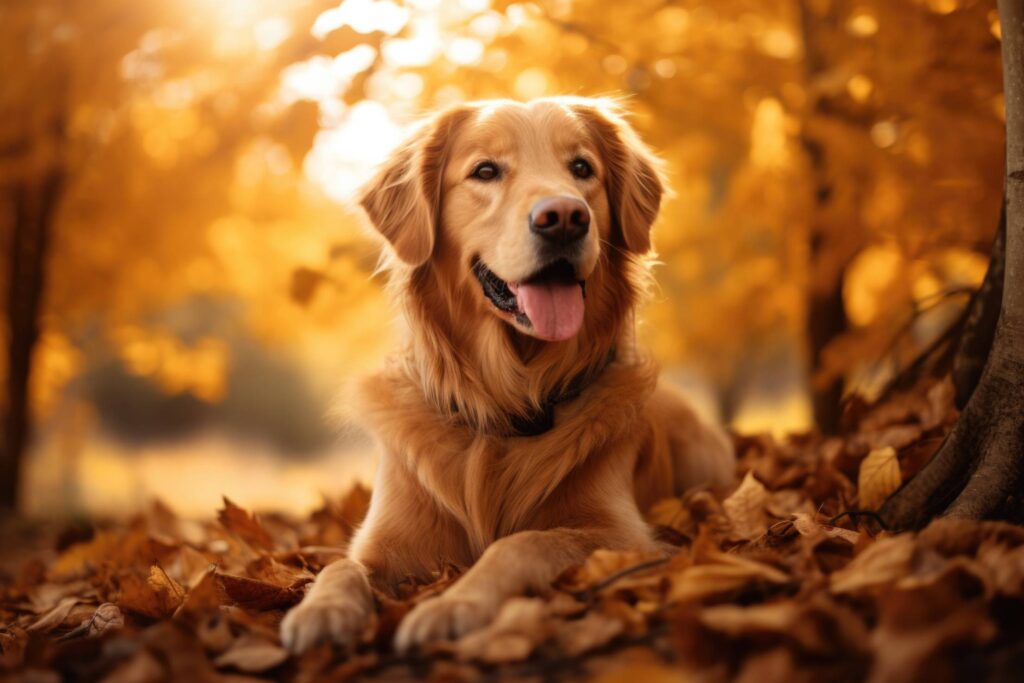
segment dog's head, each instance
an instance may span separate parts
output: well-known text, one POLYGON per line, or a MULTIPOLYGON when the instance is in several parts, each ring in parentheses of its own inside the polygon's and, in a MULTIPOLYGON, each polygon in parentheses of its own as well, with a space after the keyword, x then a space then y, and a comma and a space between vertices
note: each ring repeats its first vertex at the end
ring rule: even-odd
POLYGON ((576 336, 587 316, 588 283, 600 284, 608 249, 640 255, 650 251, 650 230, 659 208, 663 189, 657 162, 610 101, 579 98, 550 98, 530 102, 490 101, 463 105, 444 111, 425 124, 388 162, 363 191, 360 201, 378 231, 388 240, 397 259, 411 269, 441 263, 456 284, 473 289, 481 314, 497 316, 520 332, 545 341, 562 341, 576 336))

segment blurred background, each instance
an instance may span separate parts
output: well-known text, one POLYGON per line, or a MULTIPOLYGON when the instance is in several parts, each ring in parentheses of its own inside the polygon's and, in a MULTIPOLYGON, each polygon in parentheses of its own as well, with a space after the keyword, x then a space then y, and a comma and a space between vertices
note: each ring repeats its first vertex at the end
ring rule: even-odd
POLYGON ((4 0, 0 5, 0 279, 4 312, 0 452, 0 506, 38 515, 123 513, 159 497, 180 513, 210 515, 224 493, 246 506, 303 512, 373 471, 372 446, 356 428, 340 429, 325 417, 346 378, 375 367, 393 345, 395 313, 373 275, 377 252, 349 198, 418 116, 437 107, 472 98, 624 94, 641 135, 666 159, 674 192, 655 230, 660 290, 639 316, 640 333, 672 379, 692 393, 703 409, 743 432, 834 430, 842 395, 873 393, 956 320, 985 269, 1002 193, 1003 109, 999 68, 999 31, 994 0, 550 0, 145 0, 4 0))

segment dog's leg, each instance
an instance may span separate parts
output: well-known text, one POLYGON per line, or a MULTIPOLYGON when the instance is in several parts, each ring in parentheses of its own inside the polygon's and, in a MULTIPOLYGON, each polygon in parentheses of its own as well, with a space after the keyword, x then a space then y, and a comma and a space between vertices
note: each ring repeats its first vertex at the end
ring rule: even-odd
POLYGON ((322 570, 300 604, 288 612, 281 624, 280 634, 283 646, 294 653, 302 653, 322 640, 331 640, 340 644, 351 644, 356 642, 369 620, 374 608, 374 600, 368 578, 368 570, 361 564, 349 559, 341 559, 329 565, 322 570))
POLYGON ((341 645, 351 645, 357 642, 372 617, 375 607, 372 587, 391 593, 400 581, 410 578, 425 581, 430 579, 433 570, 445 562, 468 564, 471 558, 463 534, 455 521, 441 511, 395 463, 393 458, 383 457, 367 516, 351 542, 348 558, 334 562, 322 570, 300 604, 293 608, 281 623, 281 641, 289 650, 299 653, 322 641, 332 641, 341 645))
POLYGON ((602 530, 559 529, 522 531, 498 540, 488 547, 474 566, 442 595, 427 600, 415 607, 401 622, 395 638, 395 646, 400 652, 430 641, 457 637, 492 621, 504 599, 532 589, 544 590, 565 570, 584 561, 593 550, 610 544, 643 547, 651 541, 641 537, 634 542, 617 543, 613 540, 624 534, 602 530))

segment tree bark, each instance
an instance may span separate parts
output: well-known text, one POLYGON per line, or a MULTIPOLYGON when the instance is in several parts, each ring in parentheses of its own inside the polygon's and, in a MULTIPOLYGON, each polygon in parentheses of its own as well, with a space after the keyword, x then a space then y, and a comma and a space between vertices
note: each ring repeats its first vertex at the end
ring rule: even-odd
POLYGON ((17 508, 24 450, 28 440, 30 424, 30 401, 29 388, 33 351, 39 336, 39 319, 45 280, 45 264, 53 223, 63 184, 63 172, 55 167, 39 179, 22 181, 14 189, 14 229, 10 255, 7 318, 9 341, 7 364, 6 401, 2 439, 0 443, 0 515, 15 512, 17 508))
POLYGON ((957 408, 964 409, 981 377, 994 339, 1002 302, 1005 266, 1006 205, 1005 195, 999 225, 992 247, 990 264, 982 283, 977 292, 972 297, 955 357, 952 372, 957 408))
POLYGON ((879 513, 888 527, 896 529, 919 528, 936 515, 973 519, 1018 516, 1024 481, 1024 3, 1019 0, 998 0, 1002 39, 1003 74, 1006 109, 1006 176, 1004 265, 1002 299, 992 344, 982 372, 958 422, 929 464, 884 504, 879 513))

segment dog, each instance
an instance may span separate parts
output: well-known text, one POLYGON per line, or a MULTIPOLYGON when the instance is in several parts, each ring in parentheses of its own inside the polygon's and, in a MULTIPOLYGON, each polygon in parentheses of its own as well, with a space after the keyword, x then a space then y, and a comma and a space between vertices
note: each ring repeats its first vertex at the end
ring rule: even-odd
POLYGON ((650 283, 651 228, 659 212, 664 186, 659 161, 638 138, 615 101, 561 96, 527 102, 487 101, 454 106, 429 119, 386 163, 358 199, 386 244, 384 269, 409 327, 403 351, 359 386, 359 411, 382 449, 368 514, 351 542, 347 558, 325 566, 301 602, 281 621, 282 644, 297 654, 326 639, 347 646, 358 640, 375 611, 372 586, 389 593, 404 580, 428 581, 447 564, 470 568, 448 590, 415 606, 398 627, 394 643, 399 652, 486 626, 507 597, 547 587, 565 570, 584 561, 595 549, 659 550, 642 513, 652 502, 700 485, 725 485, 733 480, 734 454, 722 430, 701 421, 679 392, 658 381, 657 367, 634 343, 634 313, 650 283))

